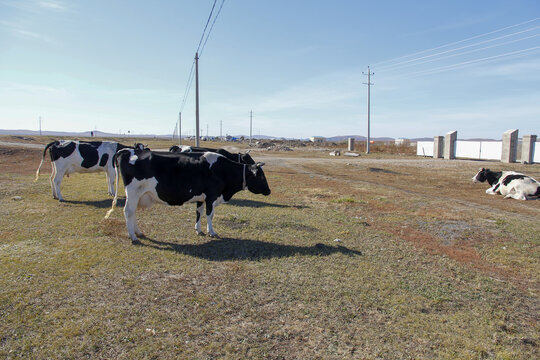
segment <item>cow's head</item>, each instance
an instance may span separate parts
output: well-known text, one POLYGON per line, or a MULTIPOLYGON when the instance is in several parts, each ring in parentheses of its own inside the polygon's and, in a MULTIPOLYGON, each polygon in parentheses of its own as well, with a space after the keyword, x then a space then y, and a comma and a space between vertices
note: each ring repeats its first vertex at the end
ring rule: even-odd
POLYGON ((175 153, 180 151, 180 147, 176 145, 174 145, 169 148, 169 152, 171 152, 175 153))
POLYGON ((150 150, 147 146, 147 145, 140 143, 136 143, 133 145, 133 149, 138 150, 138 151, 145 150, 145 149, 150 150))
POLYGON ((251 150, 248 150, 245 154, 240 153, 240 161, 241 163, 250 165, 255 164, 255 162, 251 156, 249 155, 249 151, 251 150))
POLYGON ((249 191, 256 194, 270 195, 271 191, 269 187, 262 167, 264 163, 259 162, 255 164, 247 165, 248 169, 246 177, 246 184, 249 191))
POLYGON ((476 183, 477 182, 485 182, 487 179, 487 175, 490 170, 488 169, 482 168, 481 167, 479 171, 472 179, 472 181, 476 183))

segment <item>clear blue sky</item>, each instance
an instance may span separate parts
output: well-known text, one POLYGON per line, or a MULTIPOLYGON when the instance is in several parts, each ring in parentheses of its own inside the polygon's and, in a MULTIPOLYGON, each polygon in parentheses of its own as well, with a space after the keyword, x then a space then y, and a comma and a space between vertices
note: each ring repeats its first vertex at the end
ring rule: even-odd
MULTIPOLYGON (((412 1, 226 0, 200 59, 200 98, 201 127, 206 135, 207 123, 211 135, 219 135, 219 123, 223 120, 223 134, 249 134, 249 110, 254 112, 254 134, 290 137, 349 135, 366 135, 367 91, 363 74, 369 64, 375 73, 371 90, 371 136, 430 137, 457 129, 459 138, 485 137, 500 138, 505 130, 516 128, 523 134, 540 134, 540 0, 412 1)), ((0 0, 0 129, 37 129, 40 115, 46 130, 77 131, 94 130, 154 134, 172 134, 184 95, 195 53, 214 0, 122 1, 0 0)), ((193 87, 183 109, 183 133, 193 133, 195 116, 193 87)), ((217 0, 216 12, 222 1, 217 0)))

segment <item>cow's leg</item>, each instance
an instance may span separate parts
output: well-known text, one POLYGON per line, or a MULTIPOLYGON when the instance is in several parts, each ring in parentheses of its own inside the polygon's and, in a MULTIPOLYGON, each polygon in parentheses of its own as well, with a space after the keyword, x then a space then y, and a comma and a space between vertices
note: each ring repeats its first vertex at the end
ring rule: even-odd
POLYGON ((124 207, 124 212, 128 234, 130 239, 132 240, 132 244, 141 244, 136 235, 136 231, 140 233, 136 221, 136 211, 138 203, 139 198, 138 198, 137 194, 127 194, 126 199, 126 203, 124 207))
POLYGON ((53 198, 55 194, 56 195, 55 199, 57 199, 60 201, 64 201, 64 200, 61 193, 61 188, 60 188, 62 180, 65 174, 65 169, 56 167, 56 169, 53 180, 53 198))
POLYGON ((523 193, 519 193, 515 192, 514 193, 510 193, 508 194, 504 197, 505 199, 512 198, 518 200, 527 200, 527 198, 523 193))
POLYGON ((204 234, 201 229, 201 225, 200 221, 201 219, 201 215, 203 211, 204 207, 204 202, 199 202, 199 200, 196 204, 196 220, 195 229, 198 235, 204 235, 204 234))
POLYGON ((217 237, 217 233, 213 230, 212 222, 215 208, 216 204, 215 201, 212 201, 207 198, 206 203, 207 226, 207 231, 210 237, 217 237))
POLYGON ((106 170, 106 175, 108 186, 108 194, 112 196, 115 196, 115 191, 114 186, 116 177, 116 173, 114 168, 112 166, 108 166, 106 170))
POLYGON ((50 178, 50 183, 52 190, 52 194, 54 199, 58 199, 58 198, 55 185, 54 183, 54 179, 56 175, 56 166, 54 162, 52 162, 52 170, 50 178))

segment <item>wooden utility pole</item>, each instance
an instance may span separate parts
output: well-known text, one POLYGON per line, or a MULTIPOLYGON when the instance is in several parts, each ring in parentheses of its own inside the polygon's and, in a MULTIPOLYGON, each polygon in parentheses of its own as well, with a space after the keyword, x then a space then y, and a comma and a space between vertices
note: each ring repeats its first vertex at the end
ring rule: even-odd
POLYGON ((180 146, 182 143, 182 119, 181 112, 179 112, 178 126, 179 144, 180 146))
POLYGON ((199 120, 199 89, 198 68, 198 51, 195 56, 195 69, 196 89, 196 140, 196 147, 200 147, 200 141, 199 120))
POLYGON ((253 112, 251 109, 250 114, 250 145, 252 142, 252 122, 253 112))
POLYGON ((367 75, 368 79, 367 83, 363 83, 368 86, 368 92, 367 113, 367 134, 366 149, 366 153, 369 154, 370 138, 370 86, 374 84, 370 82, 370 76, 375 74, 370 72, 370 68, 368 65, 368 70, 367 74, 363 72, 364 75, 367 75))
POLYGON ((221 119, 220 122, 220 140, 223 140, 222 133, 222 125, 223 121, 221 119))

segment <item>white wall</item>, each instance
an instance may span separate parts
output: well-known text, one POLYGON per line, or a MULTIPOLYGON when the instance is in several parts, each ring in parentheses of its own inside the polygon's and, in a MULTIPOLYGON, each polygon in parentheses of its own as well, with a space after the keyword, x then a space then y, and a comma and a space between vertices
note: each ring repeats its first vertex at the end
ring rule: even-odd
POLYGON ((540 163, 540 142, 536 142, 534 148, 533 157, 532 161, 535 163, 540 163))
POLYGON ((434 143, 433 141, 421 141, 417 142, 417 155, 420 156, 426 156, 433 157, 434 143))
MULTIPOLYGON (((460 158, 478 159, 487 160, 501 160, 502 152, 502 141, 466 141, 458 140, 456 142, 455 157, 460 158)), ((432 141, 417 142, 417 156, 433 156, 433 150, 434 142, 432 141)), ((535 156, 536 161, 540 163, 540 151, 538 151, 539 145, 536 149, 537 158, 535 156)))

